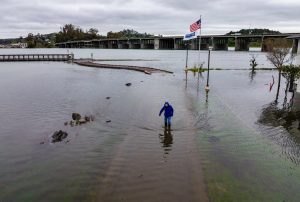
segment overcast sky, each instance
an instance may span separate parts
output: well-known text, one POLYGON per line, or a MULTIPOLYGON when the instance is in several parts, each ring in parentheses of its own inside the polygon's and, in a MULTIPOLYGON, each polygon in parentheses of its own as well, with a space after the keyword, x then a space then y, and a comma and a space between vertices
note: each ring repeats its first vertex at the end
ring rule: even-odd
POLYGON ((232 30, 238 30, 244 28, 267 28, 284 32, 300 32, 300 0, 205 0, 101 0, 0 0, 0 38, 7 38, 25 36, 29 33, 43 33, 57 32, 65 24, 70 23, 79 26, 85 30, 92 27, 98 29, 100 33, 105 35, 109 31, 119 31, 127 28, 154 34, 170 35, 183 34, 187 33, 189 29, 189 25, 195 21, 202 15, 202 34, 224 34, 232 30))

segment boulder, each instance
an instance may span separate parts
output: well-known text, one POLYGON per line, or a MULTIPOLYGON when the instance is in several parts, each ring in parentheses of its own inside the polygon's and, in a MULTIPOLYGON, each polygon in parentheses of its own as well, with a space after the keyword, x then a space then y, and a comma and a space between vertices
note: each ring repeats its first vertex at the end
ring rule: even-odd
POLYGON ((85 116, 84 118, 86 122, 90 122, 91 120, 92 119, 88 116, 85 116))
POLYGON ((83 118, 79 120, 78 123, 79 124, 81 125, 82 124, 88 123, 87 122, 85 118, 83 118))
POLYGON ((127 83, 124 85, 128 86, 128 87, 132 85, 131 83, 127 83))
POLYGON ((75 121, 71 120, 69 124, 70 124, 71 128, 72 127, 75 125, 75 121))
POLYGON ((90 118, 91 121, 94 121, 95 119, 93 115, 91 115, 90 118))
POLYGON ((59 142, 60 142, 68 136, 68 133, 65 132, 61 130, 54 132, 54 134, 52 136, 52 143, 59 142))
POLYGON ((72 119, 75 121, 79 121, 81 119, 81 115, 78 113, 72 113, 72 119))

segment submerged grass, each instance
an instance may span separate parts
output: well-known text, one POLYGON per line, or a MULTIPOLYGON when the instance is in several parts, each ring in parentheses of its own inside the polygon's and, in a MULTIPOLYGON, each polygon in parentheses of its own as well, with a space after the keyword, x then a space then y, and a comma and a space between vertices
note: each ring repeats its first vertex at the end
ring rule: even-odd
POLYGON ((299 178, 300 180, 300 168, 281 155, 282 152, 280 146, 273 144, 256 130, 250 127, 243 122, 228 108, 219 100, 215 96, 215 100, 210 99, 209 106, 204 107, 196 103, 195 106, 197 111, 203 112, 207 111, 208 120, 203 122, 209 129, 199 131, 198 138, 200 148, 204 163, 203 166, 208 194, 210 201, 265 201, 297 201, 300 196, 299 192, 297 191, 300 187, 299 178), (211 126, 214 123, 218 123, 218 125, 211 126))

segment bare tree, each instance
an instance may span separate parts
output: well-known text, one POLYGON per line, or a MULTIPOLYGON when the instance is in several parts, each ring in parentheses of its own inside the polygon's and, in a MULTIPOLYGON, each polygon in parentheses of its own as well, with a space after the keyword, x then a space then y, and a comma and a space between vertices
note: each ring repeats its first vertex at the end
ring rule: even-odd
POLYGON ((292 54, 290 58, 289 55, 291 47, 291 42, 286 39, 275 39, 273 40, 269 40, 267 43, 268 49, 267 58, 271 63, 274 66, 278 69, 278 87, 276 97, 276 102, 277 102, 279 94, 281 79, 281 74, 282 68, 285 63, 287 63, 292 60, 292 54))
POLYGON ((258 64, 256 61, 257 55, 251 54, 250 64, 252 72, 254 72, 256 67, 258 64))

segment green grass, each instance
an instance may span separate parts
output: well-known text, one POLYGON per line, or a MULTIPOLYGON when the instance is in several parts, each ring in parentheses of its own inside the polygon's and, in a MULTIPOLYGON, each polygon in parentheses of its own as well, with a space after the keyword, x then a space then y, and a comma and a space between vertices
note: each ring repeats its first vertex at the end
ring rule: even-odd
POLYGON ((194 67, 192 68, 188 68, 187 71, 194 72, 195 73, 199 72, 200 73, 204 72, 208 69, 204 68, 200 68, 194 67))

